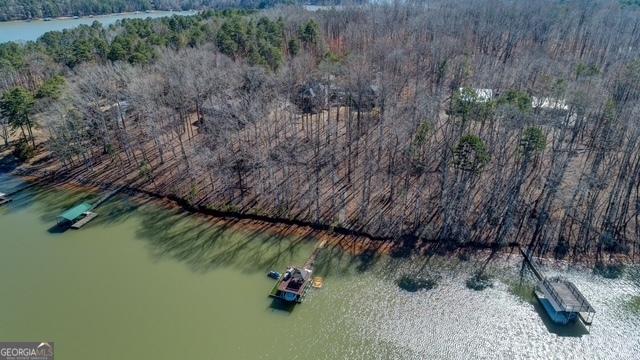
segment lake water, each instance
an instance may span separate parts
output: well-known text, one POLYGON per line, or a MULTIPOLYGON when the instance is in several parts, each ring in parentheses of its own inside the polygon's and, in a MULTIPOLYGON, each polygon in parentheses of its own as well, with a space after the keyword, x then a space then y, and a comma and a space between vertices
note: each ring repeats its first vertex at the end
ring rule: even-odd
MULTIPOLYGON (((266 297, 274 282, 264 275, 270 270, 282 271, 289 264, 302 264, 315 245, 311 239, 284 238, 266 234, 262 229, 224 228, 183 212, 166 210, 123 197, 109 201, 98 209, 100 215, 83 229, 60 232, 54 226, 56 216, 70 206, 96 195, 33 187, 15 196, 14 202, 0 209, 0 337, 4 341, 55 341, 56 358, 69 360, 146 359, 466 359, 637 359, 640 352, 640 311, 636 298, 640 293, 640 278, 636 269, 630 269, 621 280, 605 280, 587 272, 567 271, 562 273, 574 281, 598 311, 589 334, 581 324, 563 328, 552 326, 533 299, 526 278, 521 288, 517 264, 497 263, 489 270, 498 277, 495 286, 479 293, 465 288, 465 281, 480 264, 473 260, 465 262, 444 257, 397 259, 384 256, 353 256, 334 248, 325 248, 319 256, 317 273, 325 277, 325 288, 311 291, 304 303, 288 309, 266 297), (414 293, 403 292, 394 284, 400 273, 438 273, 443 277, 436 289, 414 293)), ((18 180, 0 176, 0 191, 7 192, 19 185, 18 180)))
POLYGON ((47 32, 74 28, 82 24, 91 25, 94 21, 98 21, 105 26, 112 24, 119 20, 127 18, 155 18, 176 15, 194 15, 197 11, 154 11, 147 13, 129 13, 102 15, 91 17, 84 17, 76 19, 71 18, 67 19, 52 19, 49 21, 40 20, 26 21, 18 21, 0 22, 0 43, 11 41, 22 42, 35 40, 47 32))

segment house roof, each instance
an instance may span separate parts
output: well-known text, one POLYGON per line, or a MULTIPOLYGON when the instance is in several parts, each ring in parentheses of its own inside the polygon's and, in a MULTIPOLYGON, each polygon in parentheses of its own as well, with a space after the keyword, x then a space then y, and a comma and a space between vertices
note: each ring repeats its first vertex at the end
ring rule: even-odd
POLYGON ((532 106, 535 108, 539 107, 545 109, 568 110, 569 106, 567 105, 565 100, 561 99, 557 99, 548 97, 540 98, 536 97, 532 97, 532 106))
POLYGON ((91 210, 92 206, 91 204, 85 202, 78 205, 68 210, 61 214, 58 218, 61 220, 73 221, 85 212, 91 210))
MULTIPOLYGON (((475 93, 478 102, 486 102, 492 99, 494 94, 493 93, 493 89, 483 88, 469 88, 475 93)), ((466 88, 460 87, 459 90, 461 93, 466 88)), ((462 98, 466 101, 472 100, 465 97, 462 98)))

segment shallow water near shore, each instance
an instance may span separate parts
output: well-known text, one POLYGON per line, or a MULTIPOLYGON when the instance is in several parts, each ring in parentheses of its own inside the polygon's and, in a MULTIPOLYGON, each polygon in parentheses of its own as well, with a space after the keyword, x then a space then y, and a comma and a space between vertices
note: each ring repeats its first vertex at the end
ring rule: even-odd
MULTIPOLYGON (((0 208, 0 341, 54 341, 58 359, 159 359, 204 358, 237 359, 441 359, 477 358, 533 359, 546 358, 579 359, 636 359, 640 350, 640 313, 635 302, 640 292, 640 271, 631 267, 621 279, 607 280, 584 271, 544 269, 549 274, 562 274, 573 281, 598 311, 589 332, 580 324, 562 328, 553 326, 531 296, 531 276, 520 277, 520 262, 498 260, 488 266, 495 279, 494 287, 478 292, 466 289, 465 280, 484 263, 475 259, 463 262, 455 258, 394 258, 379 255, 353 256, 337 248, 324 248, 318 259, 317 274, 325 277, 325 288, 311 291, 304 303, 288 309, 266 297, 274 282, 265 276, 268 270, 282 271, 289 264, 302 264, 316 245, 313 236, 305 238, 281 237, 254 225, 250 228, 217 225, 202 218, 117 196, 98 209, 99 216, 83 229, 62 231, 54 226, 57 215, 79 201, 95 199, 99 195, 35 187, 17 194, 10 205, 0 208), (436 289, 411 293, 399 289, 395 281, 401 274, 437 273, 442 277, 436 289)), ((17 179, 0 175, 0 193, 22 186, 17 179)))

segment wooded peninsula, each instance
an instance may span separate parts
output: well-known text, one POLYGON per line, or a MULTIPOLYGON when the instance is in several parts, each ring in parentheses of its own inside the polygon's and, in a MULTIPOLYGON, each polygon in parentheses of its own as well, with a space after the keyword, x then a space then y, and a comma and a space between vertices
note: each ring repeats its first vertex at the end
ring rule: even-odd
POLYGON ((297 6, 260 10, 208 10, 193 16, 123 20, 109 27, 96 24, 46 34, 34 42, 0 44, 0 135, 5 157, 20 159, 24 173, 113 184, 118 183, 178 200, 196 209, 302 223, 392 241, 398 253, 420 251, 422 243, 434 243, 446 251, 464 246, 500 247, 515 243, 531 248, 536 254, 564 259, 594 258, 601 265, 637 259, 640 243, 640 10, 630 4, 612 0, 456 1, 392 2, 311 12, 297 6))
MULTIPOLYGON (((30 0, 5 0, 0 3, 0 21, 37 19, 70 16, 81 16, 98 15, 127 12, 155 10, 197 10, 230 8, 261 9, 278 5, 291 5, 303 2, 295 0, 153 0, 30 0)), ((304 1, 308 4, 316 4, 335 3, 335 1, 321 1, 304 1)))

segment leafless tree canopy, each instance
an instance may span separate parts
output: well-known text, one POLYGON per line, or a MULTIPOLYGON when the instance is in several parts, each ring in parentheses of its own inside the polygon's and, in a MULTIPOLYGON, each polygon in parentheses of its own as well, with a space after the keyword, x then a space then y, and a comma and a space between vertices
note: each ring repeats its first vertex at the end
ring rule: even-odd
POLYGON ((44 122, 50 135, 49 149, 70 168, 81 164, 94 173, 110 170, 141 174, 138 185, 159 193, 174 194, 202 207, 313 222, 395 239, 433 240, 454 246, 468 243, 501 244, 517 242, 560 257, 587 254, 636 254, 640 237, 640 17, 637 11, 609 1, 557 1, 463 0, 404 2, 331 11, 307 12, 298 8, 273 9, 256 15, 283 19, 285 44, 295 37, 296 29, 312 18, 319 24, 320 38, 316 43, 304 44, 296 55, 283 48, 284 63, 277 69, 249 66, 242 57, 230 59, 211 45, 177 51, 165 50, 158 60, 142 67, 118 63, 81 65, 74 70, 68 98, 51 107, 44 122))

